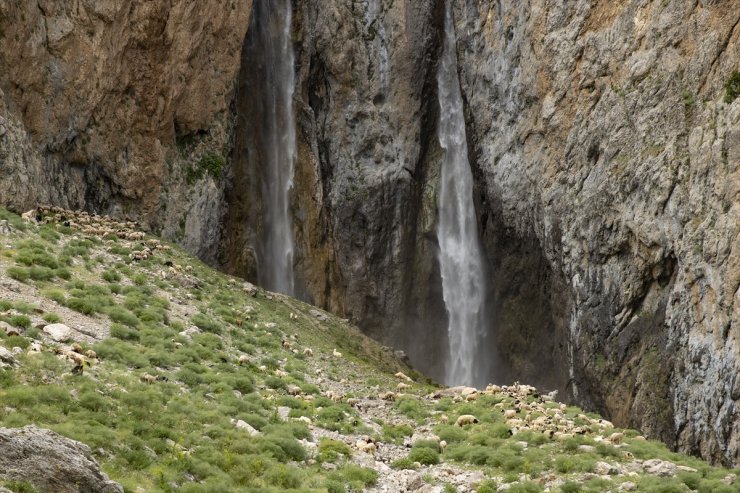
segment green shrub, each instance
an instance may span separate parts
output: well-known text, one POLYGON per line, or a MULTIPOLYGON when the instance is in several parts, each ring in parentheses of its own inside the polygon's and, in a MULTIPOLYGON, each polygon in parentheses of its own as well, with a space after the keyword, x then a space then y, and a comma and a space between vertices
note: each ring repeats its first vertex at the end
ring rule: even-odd
POLYGON ((409 454, 408 459, 414 462, 418 462, 424 465, 431 465, 439 463, 439 455, 438 451, 429 448, 423 447, 419 447, 417 448, 412 448, 409 454))
POLYGON ((139 321, 138 317, 128 310, 120 306, 112 306, 105 310, 111 320, 131 327, 136 327, 139 325, 139 321))
POLYGON ((139 338, 139 334, 137 330, 125 326, 117 323, 112 323, 110 329, 110 335, 113 337, 124 340, 133 341, 137 341, 139 338))
POLYGON ((13 315, 10 319, 10 324, 16 327, 24 329, 30 328, 31 324, 31 320, 27 316, 23 315, 13 315))
POLYGON ((5 487, 15 493, 40 493, 31 483, 23 481, 9 481, 4 483, 5 487))
POLYGON ((535 483, 528 481, 518 483, 513 483, 507 491, 513 493, 539 493, 543 491, 543 487, 535 483))
POLYGON ((21 267, 14 267, 16 266, 7 268, 7 273, 11 278, 21 282, 25 282, 29 279, 30 275, 29 269, 21 267))
POLYGON ((51 312, 44 314, 43 318, 46 322, 51 323, 57 323, 61 321, 61 317, 58 314, 51 312))
POLYGON ((418 399, 411 397, 402 397, 395 402, 394 407, 400 412, 408 417, 417 421, 420 421, 426 418, 429 414, 422 403, 418 399))
POLYGON ((387 442, 391 442, 397 444, 401 444, 404 438, 413 435, 413 430, 411 426, 404 424, 399 425, 383 425, 382 430, 383 441, 387 442))
POLYGON ((319 445, 319 457, 322 462, 335 462, 340 455, 347 459, 352 458, 352 451, 350 447, 344 443, 339 441, 327 438, 321 438, 319 445))
POLYGON ((208 332, 219 334, 222 332, 222 328, 220 324, 211 318, 204 314, 198 313, 191 317, 191 322, 196 326, 202 330, 208 332))
POLYGON ((493 480, 485 480, 479 484, 476 488, 476 493, 496 493, 498 487, 497 483, 493 480))
POLYGON ((186 169, 186 182, 191 185, 203 178, 207 173, 215 179, 219 178, 226 163, 225 157, 216 153, 208 153, 201 158, 195 165, 189 165, 186 169))
POLYGON ((25 350, 30 346, 30 341, 26 337, 20 336, 8 336, 5 342, 5 345, 10 348, 15 347, 19 347, 25 350))
POLYGON ((102 279, 109 283, 120 282, 122 278, 120 274, 114 270, 106 270, 108 271, 104 271, 101 275, 102 279))
POLYGON ((733 71, 733 72, 727 81, 725 85, 725 94, 724 101, 729 104, 733 102, 740 94, 740 71, 733 71))
POLYGON ((390 465, 394 469, 407 469, 414 470, 417 468, 414 461, 407 457, 406 458, 402 458, 395 461, 390 465))
POLYGON ((578 483, 572 481, 568 481, 563 484, 560 486, 562 493, 578 493, 582 491, 582 486, 578 483))

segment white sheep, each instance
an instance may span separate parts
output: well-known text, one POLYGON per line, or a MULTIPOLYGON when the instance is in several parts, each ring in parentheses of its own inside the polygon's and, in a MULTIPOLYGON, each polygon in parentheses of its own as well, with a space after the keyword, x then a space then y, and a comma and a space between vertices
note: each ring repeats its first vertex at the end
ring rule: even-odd
POLYGON ((408 382, 413 382, 413 379, 408 376, 402 372, 398 371, 400 372, 395 373, 395 375, 394 376, 402 380, 404 380, 408 382))
POLYGON ((472 415, 462 415, 457 418, 456 423, 457 426, 462 427, 466 425, 479 423, 479 419, 472 415))

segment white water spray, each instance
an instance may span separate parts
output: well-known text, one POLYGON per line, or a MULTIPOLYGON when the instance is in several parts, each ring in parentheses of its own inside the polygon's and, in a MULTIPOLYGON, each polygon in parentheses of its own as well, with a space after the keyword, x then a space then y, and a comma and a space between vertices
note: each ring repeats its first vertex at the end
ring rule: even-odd
POLYGON ((473 385, 476 378, 476 362, 477 344, 482 334, 482 312, 485 294, 484 275, 484 264, 479 240, 473 200, 473 180, 468 158, 462 98, 457 70, 456 41, 451 6, 449 1, 446 10, 444 47, 437 76, 440 109, 439 140, 444 153, 441 168, 441 183, 438 201, 439 219, 437 234, 440 250, 439 256, 442 280, 443 295, 449 320, 448 332, 449 350, 446 372, 446 384, 451 385, 473 385))
POLYGON ((296 136, 293 100, 295 81, 294 56, 291 36, 292 14, 290 0, 260 0, 259 5, 255 5, 255 14, 259 16, 257 30, 263 44, 262 65, 258 68, 263 70, 264 80, 262 99, 264 107, 262 152, 263 160, 262 192, 264 207, 264 242, 259 268, 260 283, 268 289, 292 295, 294 291, 294 279, 293 268, 294 246, 291 217, 289 211, 290 192, 293 185, 294 164, 296 156, 296 136))

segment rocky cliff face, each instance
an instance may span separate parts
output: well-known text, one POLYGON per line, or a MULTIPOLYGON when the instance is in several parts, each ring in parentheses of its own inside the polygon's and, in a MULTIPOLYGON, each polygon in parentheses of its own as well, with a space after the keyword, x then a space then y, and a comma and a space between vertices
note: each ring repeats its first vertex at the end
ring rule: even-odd
POLYGON ((51 203, 135 217, 145 224, 183 242, 192 250, 206 257, 217 235, 223 184, 216 178, 229 153, 232 119, 229 109, 252 2, 182 1, 99 0, 21 2, 1 0, 0 9, 0 115, 4 136, 0 136, 0 201, 21 211, 38 203, 51 203))
MULTIPOLYGON (((732 2, 659 0, 651 1, 454 0, 458 58, 480 230, 488 261, 489 330, 480 346, 496 381, 519 379, 566 392, 574 400, 680 448, 719 462, 739 462, 740 337, 740 99, 725 103, 723 87, 740 60, 740 15, 732 2)), ((153 2, 79 2, 63 9, 52 1, 30 6, 0 0, 0 86, 4 92, 0 131, 0 200, 22 208, 37 200, 130 213, 232 272, 255 276, 254 240, 248 231, 259 231, 259 199, 248 192, 257 165, 248 148, 257 128, 235 115, 249 114, 249 78, 254 61, 243 48, 251 3, 153 2), (233 142, 232 163, 215 179, 233 142)), ((441 295, 435 228, 440 158, 437 130, 436 70, 443 32, 443 0, 294 0, 298 151, 292 209, 297 250, 296 271, 303 296, 337 313, 351 317, 373 335, 406 349, 414 363, 438 377, 446 349, 446 317, 441 295)))
MULTIPOLYGON (((723 2, 533 2, 455 2, 460 68, 480 225, 489 261, 490 332, 483 344, 497 379, 519 378, 567 391, 571 398, 683 449, 727 463, 738 461, 738 304, 740 277, 739 133, 740 103, 724 103, 724 86, 740 58, 738 12, 723 2)), ((413 361, 434 375, 445 352, 445 316, 440 294, 435 236, 439 156, 435 78, 444 2, 312 1, 297 2, 296 34, 300 75, 298 104, 301 145, 294 208, 300 259, 297 269, 309 297, 332 310, 349 315, 374 334, 407 349, 413 361)))

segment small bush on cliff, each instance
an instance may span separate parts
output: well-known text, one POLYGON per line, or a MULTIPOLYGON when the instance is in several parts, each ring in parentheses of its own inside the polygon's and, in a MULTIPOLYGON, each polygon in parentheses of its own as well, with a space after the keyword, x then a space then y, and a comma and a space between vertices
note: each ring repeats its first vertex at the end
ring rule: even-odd
POLYGON ((214 179, 218 179, 221 175, 223 169, 226 165, 226 158, 220 154, 214 153, 208 153, 201 158, 198 162, 193 165, 189 165, 186 169, 186 180, 189 185, 191 185, 203 178, 207 174, 211 175, 214 179))
POLYGON ((729 104, 733 102, 740 94, 740 72, 734 70, 732 74, 725 85, 725 94, 724 101, 729 104))

